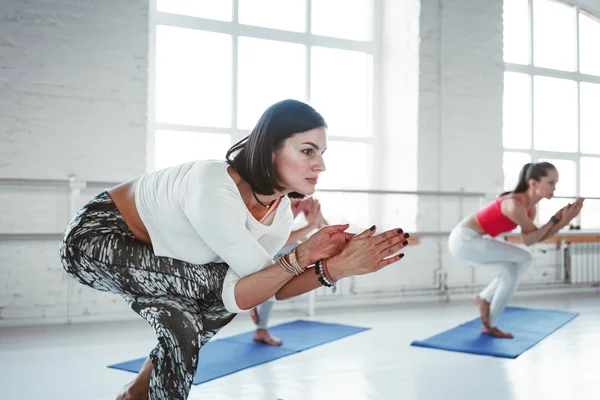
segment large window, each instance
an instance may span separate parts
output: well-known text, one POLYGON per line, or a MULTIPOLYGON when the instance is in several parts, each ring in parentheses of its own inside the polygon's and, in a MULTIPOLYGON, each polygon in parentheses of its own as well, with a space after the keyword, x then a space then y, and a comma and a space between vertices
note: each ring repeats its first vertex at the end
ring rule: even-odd
MULTIPOLYGON (((600 166, 600 70, 600 20, 580 8, 555 0, 504 0, 504 56, 505 66, 503 116, 504 168, 506 190, 514 188, 522 164, 532 161, 549 161, 556 165, 560 176, 556 196, 579 196, 600 197, 600 189, 596 179, 600 166)), ((592 199, 587 201, 581 215, 582 228, 600 228, 600 200, 592 199)), ((566 198, 540 202, 539 221, 546 221, 558 208, 566 203, 566 198)))
POLYGON ((366 188, 371 178, 373 135, 373 54, 375 47, 373 29, 373 0, 285 0, 154 0, 151 26, 154 45, 151 86, 152 168, 158 169, 184 161, 207 158, 224 159, 226 148, 249 134, 263 111, 276 101, 292 98, 311 103, 326 119, 329 126, 329 148, 326 155, 327 172, 319 186, 330 188, 366 188), (347 158, 352 158, 350 174, 347 158))
MULTIPOLYGON (((373 148, 376 138, 373 129, 374 54, 376 47, 374 30, 375 0, 152 0, 151 45, 150 128, 151 135, 149 168, 156 169, 195 159, 224 159, 226 150, 233 144, 248 135, 264 110, 277 101, 290 98, 308 102, 324 116, 329 126, 329 148, 325 154, 326 171, 319 183, 319 188, 338 189, 363 189, 369 187, 373 172, 373 148)), ((330 194, 321 193, 324 212, 336 221, 335 206, 325 204, 335 200, 330 194)), ((365 201, 361 196, 348 196, 346 203, 352 209, 367 209, 365 201)), ((362 212, 360 219, 351 222, 362 224, 367 216, 362 212)), ((357 213, 336 216, 345 221, 357 213)))

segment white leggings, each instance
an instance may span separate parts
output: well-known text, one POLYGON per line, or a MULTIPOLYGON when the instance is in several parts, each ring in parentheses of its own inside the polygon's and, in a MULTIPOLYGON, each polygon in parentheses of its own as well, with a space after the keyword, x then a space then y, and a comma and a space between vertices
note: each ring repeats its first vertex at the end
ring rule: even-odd
POLYGON ((449 242, 449 250, 455 257, 469 262, 475 266, 493 268, 497 271, 495 279, 478 295, 490 304, 490 326, 495 327, 501 314, 515 293, 522 273, 532 264, 533 259, 530 252, 518 246, 483 236, 472 229, 464 227, 457 227, 450 233, 449 242))
POLYGON ((270 299, 257 306, 257 312, 259 320, 257 325, 257 329, 267 329, 270 315, 273 306, 274 306, 275 301, 270 299))

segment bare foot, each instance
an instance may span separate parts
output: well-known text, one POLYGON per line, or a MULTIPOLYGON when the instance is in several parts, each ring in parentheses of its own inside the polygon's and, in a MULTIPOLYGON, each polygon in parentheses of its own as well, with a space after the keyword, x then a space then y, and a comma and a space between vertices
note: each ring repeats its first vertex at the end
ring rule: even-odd
POLYGON ((514 336, 510 333, 501 331, 501 330, 496 327, 488 327, 484 326, 482 329, 482 333, 490 335, 495 337, 502 338, 512 339, 513 337, 514 336))
POLYGON ((149 396, 149 390, 150 382, 153 366, 152 362, 148 357, 142 366, 138 375, 133 381, 123 387, 119 394, 117 396, 116 400, 148 400, 149 396))
POLYGON ((262 343, 273 346, 281 346, 284 342, 280 339, 271 335, 266 329, 257 329, 254 336, 254 341, 262 343))
POLYGON ((257 310, 257 308, 256 307, 251 310, 250 309, 250 314, 251 318, 255 324, 256 326, 259 322, 259 318, 257 310))
POLYGON ((489 314, 490 304, 479 296, 476 296, 474 300, 475 305, 479 308, 481 320, 484 326, 485 327, 490 328, 489 319, 489 314))

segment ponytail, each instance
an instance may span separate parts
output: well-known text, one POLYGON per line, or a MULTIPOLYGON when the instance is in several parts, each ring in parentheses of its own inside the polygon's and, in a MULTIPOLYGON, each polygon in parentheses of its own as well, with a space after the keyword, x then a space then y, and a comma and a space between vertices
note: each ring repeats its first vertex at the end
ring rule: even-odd
POLYGON ((516 186, 511 193, 522 193, 526 192, 529 186, 529 180, 532 174, 531 173, 533 169, 532 167, 536 163, 526 163, 522 168, 519 174, 519 178, 518 182, 516 186))
POLYGON ((499 195, 499 197, 509 194, 523 193, 527 191, 529 187, 529 180, 532 179, 539 182, 541 178, 547 176, 547 170, 556 170, 555 166, 548 162, 540 162, 538 163, 528 163, 523 166, 519 174, 519 179, 517 184, 515 188, 511 191, 504 192, 499 195))

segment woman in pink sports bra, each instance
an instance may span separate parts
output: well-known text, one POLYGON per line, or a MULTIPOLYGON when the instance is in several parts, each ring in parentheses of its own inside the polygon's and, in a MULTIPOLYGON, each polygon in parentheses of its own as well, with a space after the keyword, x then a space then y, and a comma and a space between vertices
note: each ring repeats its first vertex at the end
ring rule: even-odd
POLYGON ((477 267, 483 266, 495 268, 497 272, 495 279, 473 300, 479 309, 483 325, 482 332, 499 338, 513 338, 512 334, 504 332, 497 327, 499 317, 515 293, 521 276, 533 261, 531 253, 521 247, 491 238, 520 226, 522 242, 528 246, 542 241, 555 234, 579 214, 583 204, 583 198, 578 198, 573 204, 569 204, 557 212, 549 221, 539 228, 534 223, 536 212, 536 204, 543 198, 552 199, 559 177, 558 170, 549 162, 526 163, 520 172, 518 184, 513 191, 503 193, 494 201, 459 223, 452 231, 449 238, 449 249, 455 257, 469 262, 477 267))

